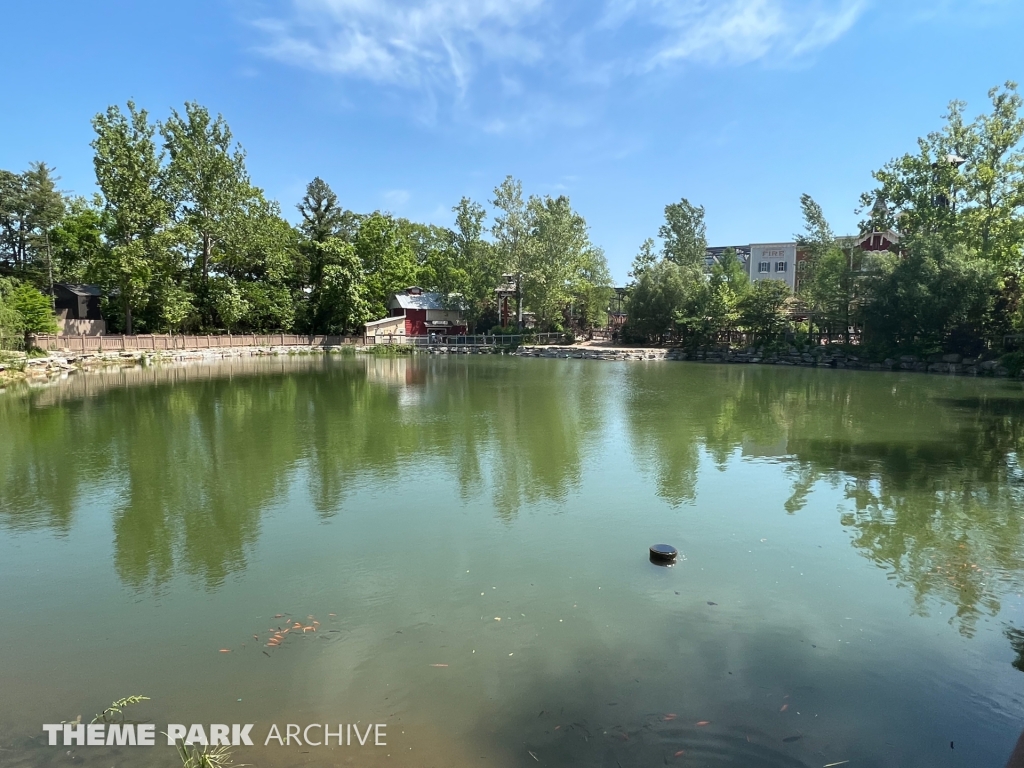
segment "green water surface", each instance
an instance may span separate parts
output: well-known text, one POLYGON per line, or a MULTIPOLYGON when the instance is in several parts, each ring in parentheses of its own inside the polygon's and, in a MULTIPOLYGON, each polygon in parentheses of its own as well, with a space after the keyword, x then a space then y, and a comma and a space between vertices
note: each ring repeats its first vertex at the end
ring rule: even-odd
POLYGON ((75 375, 56 385, 0 394, 0 765, 172 766, 172 749, 47 747, 41 725, 93 714, 121 695, 145 694, 135 716, 158 723, 256 723, 261 736, 270 723, 388 723, 387 748, 252 747, 239 751, 235 761, 255 765, 535 766, 544 765, 795 768, 849 761, 850 768, 925 766, 1001 767, 1024 724, 1024 391, 1019 383, 929 376, 749 366, 425 356, 402 359, 347 357, 256 360, 75 375), (670 569, 650 564, 647 547, 660 541, 678 546, 681 561, 670 569))

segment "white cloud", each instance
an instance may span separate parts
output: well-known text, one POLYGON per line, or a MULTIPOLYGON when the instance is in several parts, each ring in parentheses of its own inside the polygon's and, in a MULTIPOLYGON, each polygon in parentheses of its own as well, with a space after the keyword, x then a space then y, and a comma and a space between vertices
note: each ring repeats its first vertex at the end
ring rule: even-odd
POLYGON ((288 18, 261 18, 255 24, 266 33, 267 42, 259 49, 267 55, 287 63, 375 82, 417 87, 435 87, 440 84, 462 91, 468 85, 475 61, 509 59, 532 61, 542 56, 541 47, 521 30, 542 7, 545 0, 418 0, 293 0, 288 18))
MULTIPOLYGON (((577 99, 581 88, 601 89, 620 78, 640 77, 653 70, 689 63, 705 66, 728 66, 766 60, 792 60, 828 46, 848 31, 862 14, 867 0, 605 0, 600 6, 593 0, 291 0, 287 14, 254 22, 265 36, 260 52, 288 64, 422 93, 433 103, 442 94, 462 102, 474 87, 489 101, 505 99, 527 107, 542 93, 565 93, 577 99)), ((500 132, 511 119, 505 113, 482 117, 478 122, 500 132)))
POLYGON ((400 208, 410 201, 411 195, 409 191, 402 189, 393 189, 384 192, 383 196, 388 205, 400 208))
POLYGON ((834 42, 852 27, 865 8, 865 0, 838 0, 813 2, 789 0, 614 0, 603 23, 620 27, 629 23, 643 23, 661 32, 644 62, 645 70, 685 61, 714 65, 742 64, 765 59, 788 60, 816 51, 834 42))

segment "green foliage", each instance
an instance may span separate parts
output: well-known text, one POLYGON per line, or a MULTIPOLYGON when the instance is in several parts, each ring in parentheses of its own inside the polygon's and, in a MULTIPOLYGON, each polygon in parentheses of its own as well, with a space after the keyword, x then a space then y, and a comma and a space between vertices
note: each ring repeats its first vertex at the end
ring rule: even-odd
POLYGON ((183 743, 176 743, 176 748, 182 763, 183 768, 226 768, 231 765, 240 768, 246 764, 234 764, 232 756, 232 752, 228 747, 222 746, 217 747, 193 745, 189 747, 183 743))
POLYGON ((870 212, 863 229, 898 229, 904 236, 938 236, 950 244, 960 243, 1003 270, 1020 265, 1024 240, 1024 104, 1014 82, 1007 82, 1003 87, 990 89, 991 112, 981 114, 972 122, 965 121, 966 102, 951 101, 941 129, 917 140, 917 151, 892 160, 873 174, 879 186, 861 196, 862 209, 870 212))
POLYGON ((417 271, 413 249, 409 242, 403 238, 400 224, 391 215, 375 212, 362 220, 355 241, 355 253, 362 265, 363 277, 363 291, 368 317, 379 318, 387 315, 387 299, 391 294, 411 286, 415 280, 417 271))
POLYGON ((15 290, 15 283, 7 278, 0 277, 0 350, 21 350, 24 346, 25 323, 21 314, 12 306, 11 297, 15 290))
POLYGON ((52 251, 54 278, 56 282, 85 282, 90 266, 97 261, 104 246, 103 235, 105 226, 102 199, 98 195, 91 199, 74 197, 67 201, 67 213, 53 228, 49 234, 52 251))
POLYGON ((673 261, 662 259, 645 268, 633 285, 627 301, 628 329, 623 332, 625 336, 632 339, 662 342, 673 333, 677 322, 684 313, 687 295, 686 270, 673 261))
POLYGON ((244 297, 236 281, 229 277, 214 277, 209 284, 209 296, 211 304, 224 327, 229 331, 237 330, 239 322, 248 314, 251 308, 249 303, 244 297))
POLYGON ((104 198, 105 245, 96 255, 89 272, 109 294, 115 295, 123 313, 125 332, 133 333, 132 314, 148 297, 154 270, 167 254, 167 241, 163 236, 169 222, 170 208, 162 193, 161 159, 154 140, 155 127, 150 124, 146 110, 138 110, 133 102, 129 101, 127 118, 116 105, 109 107, 106 113, 92 119, 96 137, 92 143, 97 184, 104 198))
POLYGON ((993 264, 962 245, 949 245, 939 236, 915 238, 911 241, 903 258, 893 256, 881 262, 879 274, 870 280, 868 288, 869 299, 862 311, 866 341, 879 348, 901 349, 925 353, 946 350, 974 353, 982 349, 984 325, 998 291, 998 276, 993 264))
POLYGON ((315 245, 323 255, 324 267, 322 283, 310 299, 310 306, 315 318, 312 326, 316 332, 342 334, 356 331, 361 325, 374 317, 366 299, 363 266, 352 245, 337 238, 332 238, 322 244, 315 245))
POLYGON ((705 210, 702 206, 694 206, 684 197, 680 202, 670 204, 665 207, 665 221, 660 228, 658 234, 664 240, 663 257, 683 267, 699 267, 703 265, 707 249, 706 228, 704 220, 705 210))
POLYGON ((786 324, 784 308, 791 295, 788 287, 784 281, 767 279, 755 281, 750 290, 743 299, 739 307, 743 323, 761 343, 770 343, 778 340, 786 324))
POLYGON ((115 701, 92 719, 92 723, 102 723, 125 722, 125 717, 124 710, 130 706, 141 702, 150 700, 149 697, 138 695, 123 698, 115 701))
POLYGON ((51 298, 29 284, 21 284, 14 287, 6 300, 11 308, 20 315, 22 328, 26 333, 37 334, 55 334, 59 330, 52 308, 51 298))

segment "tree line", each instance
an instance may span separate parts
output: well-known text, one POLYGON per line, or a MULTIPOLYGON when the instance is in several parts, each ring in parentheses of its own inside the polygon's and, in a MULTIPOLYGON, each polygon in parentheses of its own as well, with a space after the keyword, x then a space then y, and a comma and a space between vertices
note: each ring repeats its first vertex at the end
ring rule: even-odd
POLYGON ((1024 333, 1024 303, 1021 299, 1024 262, 1024 104, 1014 82, 989 90, 990 109, 969 122, 964 101, 951 101, 942 127, 917 140, 917 150, 892 160, 872 174, 877 186, 860 197, 861 233, 895 231, 899 236, 898 252, 865 252, 857 247, 857 238, 836 236, 819 205, 807 194, 800 199, 805 227, 794 239, 807 258, 799 266, 796 296, 780 280, 751 281, 734 251, 728 250, 707 269, 704 210, 685 199, 667 206, 659 235, 662 247, 647 239, 633 263, 624 337, 637 341, 668 341, 701 346, 727 339, 737 332, 763 346, 813 340, 849 342, 853 330, 864 347, 880 355, 900 353, 926 354, 941 351, 975 355, 1003 348, 1005 338, 1024 333))
POLYGON ((584 329, 604 317, 611 281, 603 251, 591 242, 586 221, 564 196, 524 195, 521 182, 509 176, 494 189, 490 210, 466 196, 454 206, 455 224, 449 228, 415 222, 381 211, 359 214, 342 206, 335 191, 320 177, 312 179, 298 205, 298 225, 287 222, 277 204, 249 179, 245 154, 223 117, 194 102, 158 121, 130 100, 125 110, 116 105, 93 117, 93 161, 98 192, 89 198, 60 192, 53 168, 39 161, 20 173, 0 170, 0 331, 54 331, 49 294, 53 282, 92 283, 102 287, 104 312, 110 331, 127 333, 236 331, 350 334, 369 320, 386 316, 388 295, 413 284, 442 294, 451 305, 463 308, 470 327, 487 332, 499 323, 496 289, 505 274, 513 277, 513 311, 519 328, 529 312, 540 330, 584 329))

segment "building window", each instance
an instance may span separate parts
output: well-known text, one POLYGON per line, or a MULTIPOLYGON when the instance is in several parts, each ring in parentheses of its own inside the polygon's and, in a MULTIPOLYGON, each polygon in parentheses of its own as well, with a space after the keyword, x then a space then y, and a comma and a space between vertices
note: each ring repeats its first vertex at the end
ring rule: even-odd
POLYGON ((782 261, 778 261, 780 262, 776 262, 776 272, 787 272, 788 262, 782 261))
POLYGON ((770 262, 759 262, 759 273, 770 273, 770 262))

